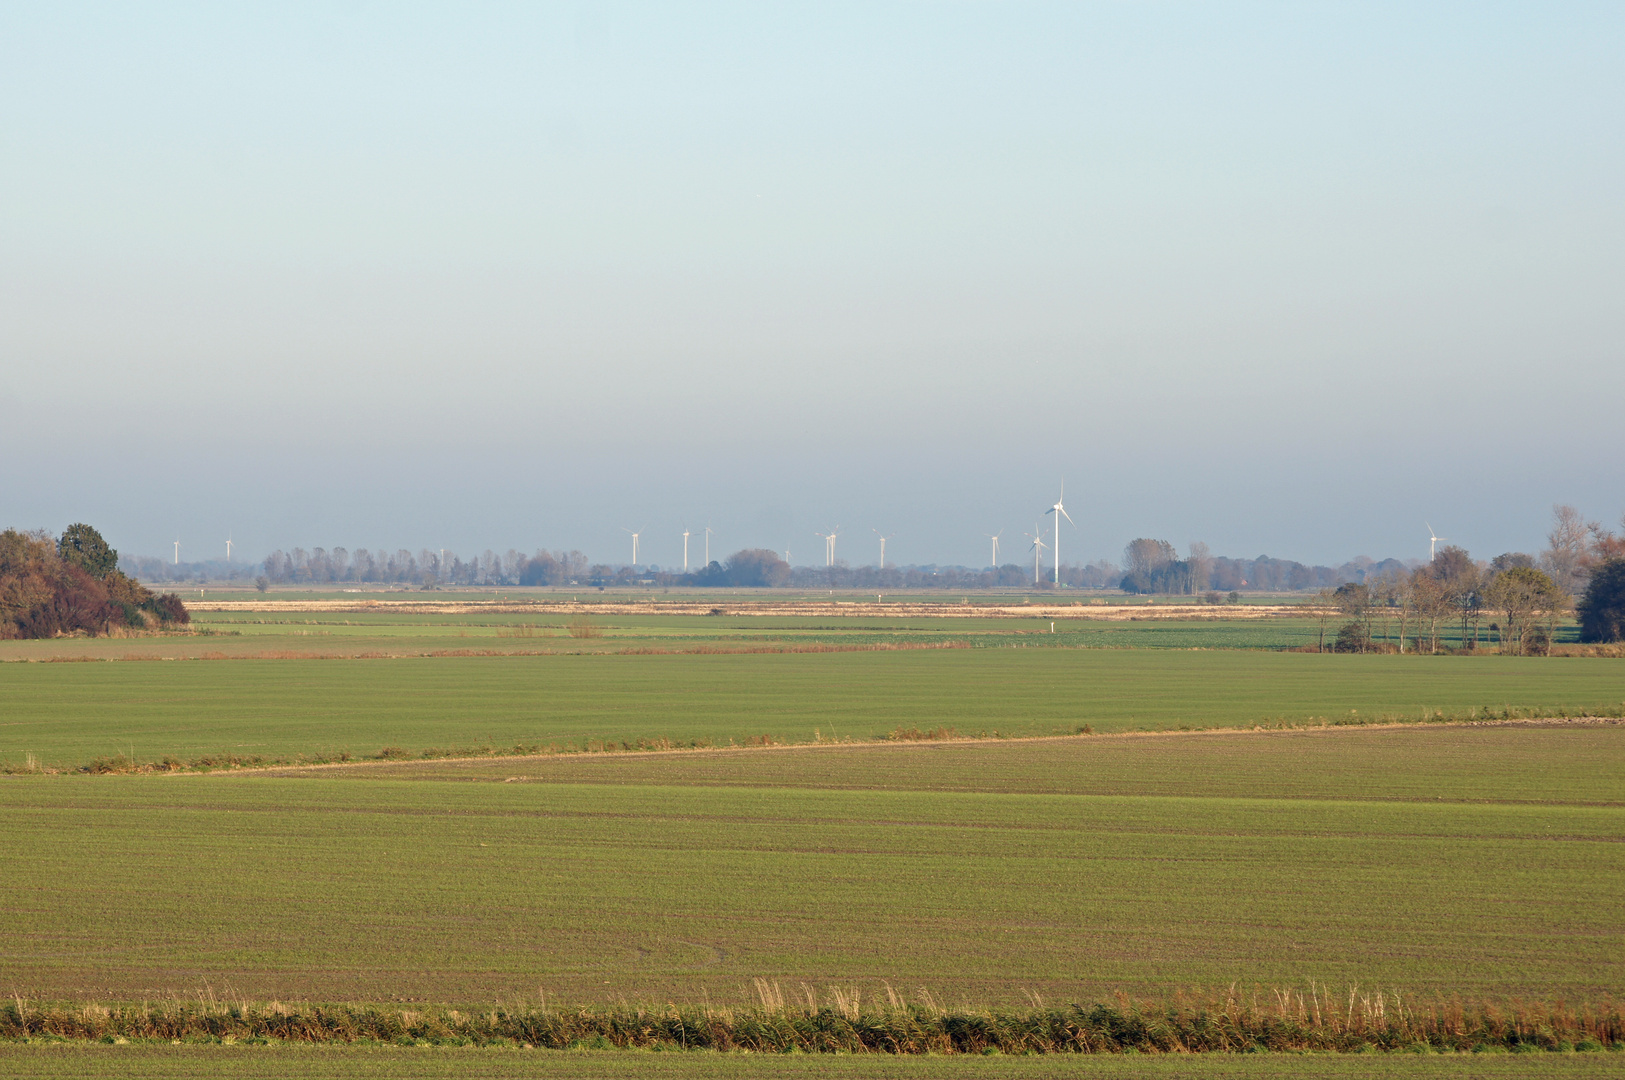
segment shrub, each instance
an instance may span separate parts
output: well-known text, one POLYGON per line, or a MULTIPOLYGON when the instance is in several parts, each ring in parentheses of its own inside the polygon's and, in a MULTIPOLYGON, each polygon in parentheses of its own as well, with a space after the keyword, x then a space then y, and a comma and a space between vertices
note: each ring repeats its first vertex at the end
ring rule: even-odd
POLYGON ((1345 624, 1339 629, 1333 651, 1342 653, 1365 652, 1369 650, 1370 644, 1369 634, 1364 623, 1355 619, 1345 624))

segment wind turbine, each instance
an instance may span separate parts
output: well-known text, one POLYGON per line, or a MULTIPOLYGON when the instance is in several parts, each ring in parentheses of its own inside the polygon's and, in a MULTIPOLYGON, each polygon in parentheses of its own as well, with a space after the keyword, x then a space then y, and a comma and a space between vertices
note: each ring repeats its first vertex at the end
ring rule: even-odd
POLYGON ((1430 536, 1430 563, 1435 555, 1436 542, 1447 540, 1446 538, 1436 536, 1430 524, 1425 522, 1427 526, 1430 536))
POLYGON ((880 569, 883 570, 885 566, 885 545, 888 540, 893 538, 893 536, 887 536, 879 534, 877 529, 872 529, 876 534, 879 539, 880 545, 880 569))
POLYGON ((229 564, 231 560, 231 550, 233 545, 234 544, 228 533, 228 538, 226 542, 226 559, 229 564))
POLYGON ((1034 585, 1039 584, 1041 577, 1041 560, 1042 552, 1048 545, 1044 544, 1039 526, 1036 522, 1034 532, 1025 534, 1032 542, 1032 549, 1035 555, 1035 570, 1034 585))
POLYGON ((634 568, 638 565, 638 545, 639 539, 642 529, 636 531, 623 527, 623 531, 627 532, 631 535, 632 541, 632 564, 634 568))
POLYGON ((988 537, 991 541, 992 551, 992 566, 997 568, 998 564, 998 553, 999 543, 1003 530, 998 534, 992 534, 988 537))
POLYGON ((838 524, 828 537, 828 565, 832 567, 835 565, 836 557, 836 541, 838 537, 840 527, 838 524))
POLYGON ((710 565, 709 552, 709 540, 713 531, 708 524, 704 529, 705 547, 705 563, 707 567, 710 565))
POLYGON ((174 565, 178 566, 178 559, 179 541, 177 538, 174 542, 174 565))
POLYGON ((682 534, 684 543, 683 550, 683 567, 685 575, 689 570, 689 562, 688 549, 689 543, 690 531, 685 528, 682 534))
POLYGON ((1059 569, 1060 565, 1059 550, 1059 521, 1064 516, 1075 528, 1075 524, 1063 507, 1064 495, 1064 481, 1057 502, 1046 514, 1055 514, 1055 540, 1053 549, 1054 559, 1054 580, 1057 587, 1059 586, 1059 569))
POLYGON ((831 554, 833 535, 820 533, 815 530, 815 534, 824 540, 826 552, 826 567, 830 565, 832 557, 831 554))

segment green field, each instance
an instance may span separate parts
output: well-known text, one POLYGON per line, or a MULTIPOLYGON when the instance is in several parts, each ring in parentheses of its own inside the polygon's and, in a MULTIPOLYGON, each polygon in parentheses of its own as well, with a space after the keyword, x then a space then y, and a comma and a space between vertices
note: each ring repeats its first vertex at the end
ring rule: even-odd
MULTIPOLYGON (((1158 1001, 1311 986, 1395 990, 1414 1002, 1608 1001, 1625 985, 1625 924, 1616 913, 1625 860, 1625 725, 1590 723, 1377 726, 1384 718, 1617 715, 1625 708, 1625 666, 1602 658, 1350 656, 1277 651, 1315 639, 1307 619, 1127 621, 912 618, 620 615, 594 618, 595 637, 570 637, 565 618, 512 613, 330 614, 205 613, 198 635, 0 643, 0 797, 14 857, 1 879, 0 989, 39 1002, 215 1000, 396 1003, 397 1008, 752 1002, 756 978, 827 1004, 839 990, 880 1008, 886 993, 970 1008, 1133 997, 1158 1001), (254 771, 100 776, 72 772, 91 761, 376 759, 386 746, 402 758, 254 771), (877 742, 909 728, 988 738, 877 742), (516 747, 619 751, 512 756, 516 747), (639 744, 720 748, 627 752, 639 744)), ((5 1075, 564 1076, 1565 1076, 1625 1074, 1625 1054, 1266 1056, 919 1059, 388 1048, 137 1044, 0 1045, 5 1075)))
POLYGON ((70 767, 120 754, 141 762, 219 756, 374 755, 387 745, 411 752, 536 745, 580 748, 606 741, 743 742, 750 740, 869 739, 903 727, 1005 736, 1152 729, 1326 720, 1343 722, 1506 708, 1618 712, 1625 699, 1625 667, 1615 661, 1564 658, 1363 656, 1227 651, 1001 649, 746 655, 601 655, 420 657, 388 660, 261 660, 112 663, 0 664, 0 766, 20 767, 31 753, 42 765, 70 767))
POLYGON ((1625 871, 1625 727, 1597 725, 1560 728, 1451 727, 1092 739, 951 747, 845 748, 513 761, 510 772, 446 773, 448 762, 403 780, 400 766, 315 770, 306 776, 11 777, 0 782, 0 808, 19 859, 0 883, 9 928, 0 955, 0 984, 37 998, 184 999, 207 987, 229 999, 437 1001, 745 1001, 754 976, 814 987, 927 989, 946 1004, 1094 999, 1118 990, 1163 996, 1177 989, 1362 984, 1416 996, 1601 998, 1625 984, 1625 931, 1616 902, 1625 871))
MULTIPOLYGON (((730 614, 715 616, 662 612, 655 597, 616 596, 622 610, 587 615, 597 637, 573 637, 569 629, 576 618, 555 605, 538 602, 536 597, 506 600, 493 594, 416 597, 419 608, 340 611, 195 611, 191 633, 127 638, 81 638, 0 642, 0 662, 51 659, 142 659, 300 655, 329 657, 422 656, 448 652, 544 653, 706 648, 753 649, 953 644, 970 648, 1085 648, 1266 649, 1311 648, 1335 638, 1336 620, 1325 624, 1291 613, 1243 619, 1229 606, 1195 609, 1201 614, 1165 619, 1148 610, 1145 617, 1103 618, 1088 603, 1039 617, 933 615, 920 609, 883 615, 872 604, 860 611, 848 603, 829 603, 825 614, 775 615, 767 599, 718 598, 730 614), (466 609, 473 602, 501 605, 501 609, 466 609), (636 603, 641 613, 626 614, 628 603, 636 603)), ((277 602, 334 602, 365 605, 369 598, 329 594, 277 595, 277 602)), ((1555 640, 1565 644, 1577 641, 1577 626, 1566 620, 1555 627, 1555 640)), ((1460 625, 1440 626, 1441 643, 1450 648, 1461 644, 1460 625)), ((1397 635, 1397 624, 1377 621, 1377 638, 1397 635)), ((1024 598, 976 597, 979 602, 1021 604, 1024 598)), ((1069 597, 1037 597, 1038 602, 1072 603, 1069 597)), ((703 597, 664 598, 690 604, 707 602, 703 597)), ((1121 606, 1131 598, 1116 597, 1112 604, 1121 606)), ((398 604, 401 593, 382 597, 398 604)))
POLYGON ((396 1080, 518 1080, 522 1078, 589 1080, 870 1080, 1005 1080, 1431 1080, 1549 1080, 1625 1076, 1625 1054, 1470 1055, 1426 1057, 1404 1054, 1342 1056, 1321 1054, 1149 1057, 890 1057, 879 1055, 828 1057, 694 1053, 577 1052, 387 1047, 71 1046, 0 1046, 0 1070, 17 1080, 43 1080, 86 1076, 176 1080, 228 1077, 330 1080, 337 1078, 396 1080))

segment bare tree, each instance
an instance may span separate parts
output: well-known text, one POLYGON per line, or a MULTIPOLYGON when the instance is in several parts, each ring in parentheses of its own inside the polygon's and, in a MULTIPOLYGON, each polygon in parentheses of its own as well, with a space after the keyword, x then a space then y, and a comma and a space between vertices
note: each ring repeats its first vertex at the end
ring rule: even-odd
POLYGON ((1189 592, 1203 592, 1210 589, 1213 569, 1213 559, 1207 543, 1197 541, 1189 544, 1187 560, 1191 582, 1189 592))
POLYGON ((1384 615, 1398 621, 1398 652, 1405 653, 1409 620, 1415 604, 1416 592, 1411 573, 1401 570, 1384 575, 1377 580, 1376 593, 1384 607, 1384 615))
POLYGON ((1541 565, 1553 582, 1566 592, 1572 594, 1583 588, 1592 538, 1592 527, 1573 506, 1555 505, 1553 509, 1553 526, 1548 535, 1548 549, 1542 554, 1541 565))
POLYGON ((1326 652, 1326 632, 1330 622, 1339 614, 1340 608, 1335 589, 1320 589, 1311 607, 1319 628, 1319 652, 1326 652))
POLYGON ((1412 574, 1412 590, 1419 620, 1427 625, 1428 652, 1435 654, 1438 650, 1438 628, 1441 621, 1453 612, 1453 606, 1443 584, 1424 567, 1412 574))

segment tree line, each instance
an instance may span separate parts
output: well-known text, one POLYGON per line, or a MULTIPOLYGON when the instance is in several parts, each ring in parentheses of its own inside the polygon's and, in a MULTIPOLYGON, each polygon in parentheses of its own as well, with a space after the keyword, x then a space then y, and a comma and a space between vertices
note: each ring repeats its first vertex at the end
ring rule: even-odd
POLYGON ((9 528, 0 534, 0 638, 44 638, 67 634, 101 635, 186 624, 191 619, 181 600, 172 593, 156 594, 118 569, 118 555, 92 526, 76 522, 57 539, 44 532, 24 532, 9 528))
POLYGON ((465 560, 454 552, 422 550, 417 552, 358 549, 353 553, 342 547, 314 549, 294 548, 291 552, 275 551, 264 560, 259 582, 262 589, 271 584, 381 583, 408 584, 419 587, 442 585, 481 586, 586 584, 592 575, 588 560, 580 551, 537 551, 529 557, 513 549, 501 554, 489 550, 465 560))
POLYGON ((1327 620, 1334 615, 1345 619, 1332 646, 1336 651, 1408 650, 1440 652, 1442 626, 1458 623, 1460 647, 1468 652, 1482 647, 1488 635, 1499 652, 1526 655, 1549 655, 1558 620, 1577 612, 1583 642, 1615 642, 1625 639, 1625 538, 1596 522, 1587 522, 1571 507, 1557 506, 1547 548, 1538 555, 1508 552, 1482 563, 1458 546, 1446 546, 1423 566, 1380 574, 1364 583, 1347 583, 1317 596, 1323 650, 1327 620))

